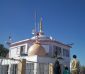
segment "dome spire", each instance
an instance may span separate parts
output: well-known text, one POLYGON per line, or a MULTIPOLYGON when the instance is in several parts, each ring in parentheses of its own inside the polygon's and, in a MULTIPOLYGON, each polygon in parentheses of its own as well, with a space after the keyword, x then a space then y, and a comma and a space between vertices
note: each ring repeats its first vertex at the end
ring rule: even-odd
POLYGON ((40 32, 42 32, 42 16, 40 19, 40 32))
POLYGON ((40 25, 39 23, 40 27, 39 35, 44 35, 43 30, 42 20, 42 16, 40 19, 40 25))

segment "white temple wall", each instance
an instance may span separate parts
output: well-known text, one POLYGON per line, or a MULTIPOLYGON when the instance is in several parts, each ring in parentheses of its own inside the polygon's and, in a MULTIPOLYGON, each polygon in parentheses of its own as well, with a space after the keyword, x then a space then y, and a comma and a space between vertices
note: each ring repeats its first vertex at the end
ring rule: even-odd
POLYGON ((49 53, 49 45, 42 45, 45 49, 46 53, 49 53))
POLYGON ((21 46, 25 46, 24 50, 23 48, 24 51, 21 51, 25 54, 29 53, 26 51, 28 51, 27 46, 27 44, 21 44, 23 45, 13 46, 15 47, 10 47, 9 54, 9 58, 14 58, 22 56, 20 54, 21 50, 21 46))

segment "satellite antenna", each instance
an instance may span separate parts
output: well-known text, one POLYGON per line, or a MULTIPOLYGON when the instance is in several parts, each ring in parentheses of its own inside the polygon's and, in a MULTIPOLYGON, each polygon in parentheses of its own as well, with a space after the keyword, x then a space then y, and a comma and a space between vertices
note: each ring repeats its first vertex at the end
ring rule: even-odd
POLYGON ((52 36, 50 36, 50 39, 53 40, 52 36))

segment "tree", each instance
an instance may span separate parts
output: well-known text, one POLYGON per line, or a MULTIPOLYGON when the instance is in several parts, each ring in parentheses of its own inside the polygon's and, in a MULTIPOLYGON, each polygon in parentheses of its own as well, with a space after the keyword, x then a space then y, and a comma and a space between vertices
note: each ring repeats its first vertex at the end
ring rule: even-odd
POLYGON ((8 55, 9 50, 6 48, 5 48, 3 44, 0 44, 0 57, 6 57, 7 53, 8 55))

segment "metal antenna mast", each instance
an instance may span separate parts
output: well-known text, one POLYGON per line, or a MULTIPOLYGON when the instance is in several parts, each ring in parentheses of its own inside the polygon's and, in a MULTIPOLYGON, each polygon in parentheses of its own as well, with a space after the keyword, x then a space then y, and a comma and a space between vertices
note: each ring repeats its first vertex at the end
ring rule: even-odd
POLYGON ((37 23, 36 19, 36 15, 37 15, 35 10, 35 36, 37 32, 37 24, 36 21, 37 23))
POLYGON ((36 16, 36 12, 35 10, 34 21, 34 30, 33 28, 32 33, 35 37, 37 33, 37 25, 36 16))

